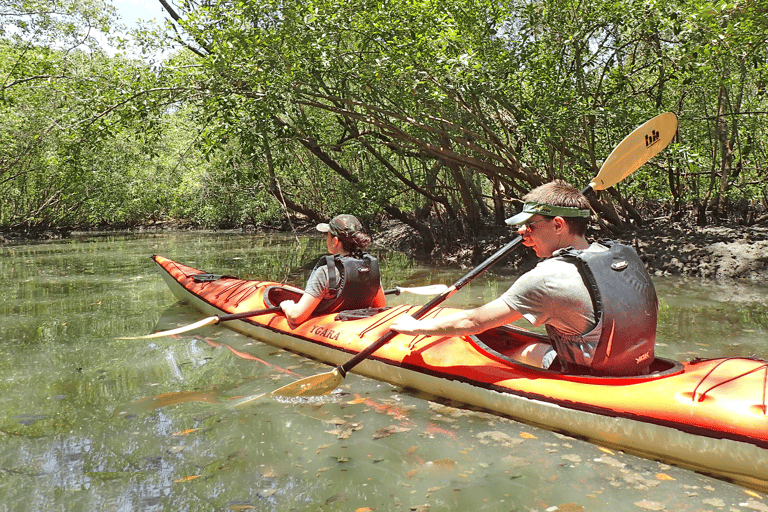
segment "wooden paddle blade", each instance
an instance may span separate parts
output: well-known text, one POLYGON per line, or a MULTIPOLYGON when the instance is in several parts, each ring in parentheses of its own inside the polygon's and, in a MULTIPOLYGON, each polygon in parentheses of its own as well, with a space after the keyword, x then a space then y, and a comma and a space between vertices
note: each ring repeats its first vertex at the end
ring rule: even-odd
POLYGON ((272 396, 289 397, 306 397, 326 395, 333 391, 341 382, 343 377, 337 368, 330 372, 314 376, 304 378, 282 387, 270 393, 272 396))
POLYGON ((404 287, 397 287, 395 288, 401 292, 405 292, 413 294, 422 295, 435 295, 444 292, 448 287, 443 284, 436 284, 434 285, 430 285, 418 287, 412 287, 408 288, 404 287))
POLYGON ((644 164, 668 145, 672 140, 677 132, 678 120, 674 113, 666 112, 655 117, 634 130, 614 149, 602 165, 598 174, 589 185, 594 191, 606 189, 621 181, 644 164))
POLYGON ((208 325, 217 323, 219 320, 219 316, 212 316, 188 325, 173 329, 154 333, 148 335, 128 337, 119 337, 115 339, 133 340, 134 339, 148 339, 174 335, 186 332, 208 325))
POLYGON ((271 395, 271 393, 264 393, 257 395, 253 395, 231 400, 228 404, 231 408, 239 407, 245 405, 250 404, 263 398, 267 396, 271 395))

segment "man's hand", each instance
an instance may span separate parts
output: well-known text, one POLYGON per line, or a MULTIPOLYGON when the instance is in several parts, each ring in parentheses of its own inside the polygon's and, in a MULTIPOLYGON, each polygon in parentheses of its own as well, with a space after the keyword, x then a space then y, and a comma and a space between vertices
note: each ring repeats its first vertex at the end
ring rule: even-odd
POLYGON ((420 322, 409 315, 406 314, 399 317, 391 324, 390 329, 399 333, 409 335, 413 335, 418 334, 418 330, 420 326, 420 322))

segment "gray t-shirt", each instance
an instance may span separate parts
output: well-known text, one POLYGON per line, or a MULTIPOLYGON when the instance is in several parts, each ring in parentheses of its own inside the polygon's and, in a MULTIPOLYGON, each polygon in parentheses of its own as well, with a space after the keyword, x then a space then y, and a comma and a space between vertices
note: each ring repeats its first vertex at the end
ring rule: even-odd
POLYGON ((317 298, 324 299, 334 298, 334 295, 331 295, 330 290, 327 266, 322 265, 315 269, 315 271, 310 276, 305 287, 305 292, 317 298))
MULTIPOLYGON (((578 269, 574 264, 555 258, 548 258, 538 263, 536 267, 518 278, 502 296, 505 303, 518 312, 534 326, 547 324, 566 336, 582 335, 590 331, 596 326, 595 314, 590 293, 578 269)), ((601 244, 593 243, 587 251, 603 251, 608 249, 601 244)))

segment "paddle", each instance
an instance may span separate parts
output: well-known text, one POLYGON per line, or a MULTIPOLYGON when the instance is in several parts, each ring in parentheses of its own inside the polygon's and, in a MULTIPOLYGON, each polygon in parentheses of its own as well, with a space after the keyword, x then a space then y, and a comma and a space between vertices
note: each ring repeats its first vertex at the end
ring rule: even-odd
POLYGON ((131 340, 136 339, 148 339, 179 334, 203 327, 207 325, 216 324, 220 322, 258 316, 282 311, 278 305, 273 307, 257 310, 225 315, 209 317, 194 323, 184 326, 169 330, 152 333, 147 335, 130 337, 119 337, 115 339, 131 340))
MULTIPOLYGON (((618 183, 645 163, 669 144, 677 131, 677 117, 672 113, 668 112, 655 117, 634 130, 613 150, 601 167, 596 177, 581 192, 585 194, 605 189, 618 183)), ((291 397, 324 395, 334 390, 352 368, 367 358, 399 333, 390 331, 345 363, 326 373, 302 379, 273 391, 270 395, 291 397)), ((518 236, 442 293, 431 300, 412 315, 414 319, 419 319, 516 248, 522 241, 522 237, 518 236)), ((242 403, 250 401, 247 397, 242 403)))
POLYGON ((444 292, 448 287, 443 284, 438 284, 434 285, 430 285, 419 287, 406 288, 404 287, 396 287, 392 289, 385 290, 384 293, 387 295, 391 294, 398 295, 403 292, 421 295, 432 295, 444 292))
MULTIPOLYGON (((268 308, 238 313, 209 317, 191 324, 169 330, 152 333, 147 335, 128 337, 119 337, 115 339, 131 340, 138 339, 148 339, 176 335, 200 328, 209 325, 217 324, 221 322, 257 316, 281 311, 280 306, 275 306, 268 308)), ((384 293, 390 295, 399 295, 404 292, 421 295, 432 295, 442 292, 448 288, 443 284, 436 284, 419 287, 396 287, 392 289, 385 290, 384 293)))

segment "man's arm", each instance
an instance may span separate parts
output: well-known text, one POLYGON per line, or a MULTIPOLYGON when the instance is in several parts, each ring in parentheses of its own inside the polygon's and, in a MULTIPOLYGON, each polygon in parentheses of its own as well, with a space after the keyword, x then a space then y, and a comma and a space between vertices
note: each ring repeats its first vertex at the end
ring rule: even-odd
POLYGON ((410 335, 434 335, 438 336, 451 335, 465 335, 476 334, 498 326, 513 322, 522 317, 519 313, 504 302, 500 297, 491 302, 474 309, 460 311, 444 317, 416 320, 409 315, 402 315, 389 327, 394 331, 410 335))

